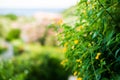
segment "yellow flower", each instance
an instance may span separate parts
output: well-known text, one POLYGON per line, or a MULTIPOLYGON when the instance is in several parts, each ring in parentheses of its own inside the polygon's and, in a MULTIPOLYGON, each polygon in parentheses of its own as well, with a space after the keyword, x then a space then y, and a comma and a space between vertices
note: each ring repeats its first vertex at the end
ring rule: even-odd
POLYGON ((64 45, 65 48, 68 44, 67 41, 64 45))
POLYGON ((63 49, 64 54, 67 50, 67 48, 65 46, 63 49))
POLYGON ((78 80, 82 80, 82 78, 80 77, 78 78, 76 79, 78 80))
POLYGON ((68 59, 65 59, 65 62, 68 62, 68 59))
POLYGON ((80 59, 77 59, 76 62, 80 62, 80 59))
POLYGON ((79 41, 78 40, 74 40, 74 43, 77 44, 78 44, 79 41))
POLYGON ((56 23, 59 25, 61 25, 63 23, 63 19, 61 19, 56 23))
POLYGON ((95 59, 99 59, 99 58, 101 54, 102 53, 97 53, 97 54, 95 58, 95 59))
POLYGON ((64 61, 60 61, 62 62, 59 64, 64 65, 64 61))
POLYGON ((80 26, 76 28, 76 31, 79 31, 83 29, 83 26, 80 26))
POLYGON ((79 59, 77 59, 76 62, 78 62, 82 63, 83 62, 79 59))
POLYGON ((77 71, 75 71, 73 75, 76 76, 77 75, 77 71))
POLYGON ((62 65, 64 65, 67 61, 68 63, 68 59, 66 59, 62 61, 61 64, 62 65))

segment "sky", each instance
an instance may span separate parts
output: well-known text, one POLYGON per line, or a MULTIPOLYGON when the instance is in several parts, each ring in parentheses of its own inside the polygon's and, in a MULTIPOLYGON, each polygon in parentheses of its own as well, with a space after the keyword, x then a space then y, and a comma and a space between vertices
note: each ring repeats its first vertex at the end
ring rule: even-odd
POLYGON ((68 7, 72 6, 76 4, 78 0, 0 0, 0 8, 4 8, 17 9, 22 9, 20 8, 24 9, 28 9, 41 8, 51 9, 52 8, 70 8, 68 7))

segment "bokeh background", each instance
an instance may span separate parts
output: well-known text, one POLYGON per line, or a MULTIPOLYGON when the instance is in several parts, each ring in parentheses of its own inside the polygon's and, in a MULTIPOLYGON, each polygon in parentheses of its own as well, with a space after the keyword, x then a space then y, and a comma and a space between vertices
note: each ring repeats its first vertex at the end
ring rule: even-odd
POLYGON ((63 30, 59 27, 63 22, 66 23, 74 24, 74 22, 70 23, 71 19, 76 19, 76 16, 73 16, 74 12, 74 7, 78 0, 0 0, 0 80, 69 80, 67 79, 72 80, 76 77, 69 76, 71 75, 71 71, 67 69, 63 69, 65 68, 60 64, 62 64, 66 61, 62 62, 61 62, 64 58, 63 48, 59 45, 60 43, 58 40, 58 32, 60 32, 63 30))

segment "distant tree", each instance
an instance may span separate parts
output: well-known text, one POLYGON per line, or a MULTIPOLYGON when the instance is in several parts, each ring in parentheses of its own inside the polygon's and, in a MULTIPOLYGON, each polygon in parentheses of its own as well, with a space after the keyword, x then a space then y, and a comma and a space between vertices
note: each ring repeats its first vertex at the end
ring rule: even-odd
POLYGON ((4 16, 8 18, 10 18, 8 19, 15 21, 13 20, 17 20, 17 16, 14 14, 8 14, 4 16))

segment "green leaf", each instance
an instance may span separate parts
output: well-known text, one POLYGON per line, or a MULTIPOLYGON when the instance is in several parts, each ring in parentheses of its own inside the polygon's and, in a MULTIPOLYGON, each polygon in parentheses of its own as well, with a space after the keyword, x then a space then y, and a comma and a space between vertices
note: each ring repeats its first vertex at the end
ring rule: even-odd
POLYGON ((97 12, 97 17, 100 17, 104 11, 104 9, 102 9, 98 14, 97 12))
POLYGON ((93 39, 98 35, 98 31, 97 31, 93 34, 92 39, 93 39))
POLYGON ((108 32, 107 30, 106 37, 106 42, 112 39, 113 34, 114 36, 114 31, 113 30, 111 31, 110 29, 108 32))
POLYGON ((115 53, 115 57, 117 57, 118 53, 120 52, 120 48, 118 49, 117 49, 115 53))

